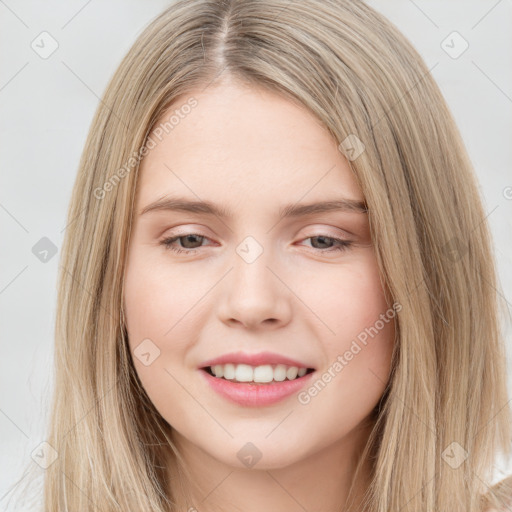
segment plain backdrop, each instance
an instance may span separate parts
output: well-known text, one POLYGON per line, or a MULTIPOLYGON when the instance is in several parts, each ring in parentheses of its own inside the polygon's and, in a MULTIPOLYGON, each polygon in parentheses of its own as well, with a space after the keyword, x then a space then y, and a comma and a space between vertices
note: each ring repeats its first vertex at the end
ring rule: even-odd
MULTIPOLYGON (((149 21, 170 4, 170 0, 70 0, 64 1, 0 0, 0 147, 1 151, 0 200, 1 251, 0 272, 1 355, 0 360, 0 499, 31 459, 31 453, 44 439, 51 388, 57 273, 69 199, 80 156, 93 114, 109 79, 123 56, 149 21), (50 248, 44 262, 37 248, 50 248)), ((408 37, 424 58, 453 112, 477 172, 489 222, 493 233, 501 285, 498 291, 511 309, 512 298, 512 1, 507 0, 369 0, 369 4, 387 16, 408 37)), ((512 368, 512 332, 510 318, 504 325, 508 355, 508 369, 512 368)), ((497 464, 495 481, 512 469, 497 464)), ((512 391, 512 370, 507 384, 512 391)), ((7 508, 5 501, 0 501, 0 511, 7 508)))

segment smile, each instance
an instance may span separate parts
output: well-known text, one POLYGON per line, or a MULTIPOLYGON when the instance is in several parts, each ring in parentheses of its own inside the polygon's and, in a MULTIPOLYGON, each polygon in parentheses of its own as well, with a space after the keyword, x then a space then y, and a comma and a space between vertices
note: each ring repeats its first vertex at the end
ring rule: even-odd
POLYGON ((217 394, 231 402, 245 407, 261 407, 271 405, 281 401, 300 391, 310 380, 315 370, 295 367, 286 367, 265 365, 254 368, 244 364, 237 365, 227 364, 225 365, 215 365, 213 372, 211 367, 201 368, 200 373, 205 378, 207 383, 217 394), (218 375, 226 370, 228 376, 232 376, 232 380, 226 379, 226 374, 218 375), (255 382, 256 378, 265 378, 267 382, 255 382), (239 378, 248 380, 239 382, 239 378), (272 379, 268 380, 270 375, 272 371, 272 379), (289 374, 293 379, 288 379, 289 374), (275 377, 282 380, 274 380, 275 377), (296 371, 296 377, 293 376, 296 371))
POLYGON ((287 366, 282 364, 253 366, 245 364, 231 364, 227 363, 208 367, 205 369, 213 376, 227 380, 238 382, 271 383, 272 381, 279 382, 287 380, 294 380, 301 377, 314 370, 306 368, 294 366, 287 366))

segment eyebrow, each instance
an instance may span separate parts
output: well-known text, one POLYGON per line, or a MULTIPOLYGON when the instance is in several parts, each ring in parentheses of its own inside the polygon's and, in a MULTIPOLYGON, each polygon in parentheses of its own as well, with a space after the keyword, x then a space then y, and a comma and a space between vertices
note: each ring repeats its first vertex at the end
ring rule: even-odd
MULTIPOLYGON (((235 217, 234 213, 223 206, 207 201, 198 201, 180 197, 170 197, 166 196, 148 205, 142 209, 139 215, 143 215, 150 212, 161 211, 178 211, 215 216, 225 219, 231 219, 235 217)), ((279 218, 293 218, 334 211, 362 213, 367 213, 368 209, 366 203, 362 201, 346 198, 340 198, 332 200, 305 204, 294 203, 286 205, 280 208, 279 213, 279 218)))

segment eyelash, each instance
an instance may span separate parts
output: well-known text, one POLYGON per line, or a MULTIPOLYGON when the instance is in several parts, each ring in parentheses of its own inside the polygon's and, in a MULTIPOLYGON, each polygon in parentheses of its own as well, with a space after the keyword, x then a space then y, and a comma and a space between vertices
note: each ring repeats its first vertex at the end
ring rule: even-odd
MULTIPOLYGON (((192 236, 198 237, 203 239, 207 239, 207 237, 194 233, 187 233, 164 239, 160 243, 166 250, 170 250, 176 253, 183 253, 187 254, 196 253, 199 248, 193 249, 184 249, 172 246, 171 244, 181 238, 192 236)), ((326 238, 340 244, 336 247, 325 249, 313 249, 321 253, 340 252, 347 250, 352 244, 353 242, 337 238, 321 235, 316 235, 305 238, 304 240, 312 238, 326 238)))

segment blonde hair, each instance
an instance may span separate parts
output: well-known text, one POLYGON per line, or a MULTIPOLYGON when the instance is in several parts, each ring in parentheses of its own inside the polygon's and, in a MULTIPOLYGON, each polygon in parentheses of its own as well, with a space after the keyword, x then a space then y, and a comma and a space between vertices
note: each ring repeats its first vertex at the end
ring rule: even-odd
POLYGON ((151 404, 134 371, 122 315, 123 279, 141 152, 156 124, 175 102, 226 78, 274 92, 311 110, 343 148, 345 140, 364 143, 364 151, 349 163, 365 196, 375 250, 383 281, 392 300, 402 305, 396 319, 397 339, 388 386, 376 412, 375 425, 354 477, 355 483, 364 461, 372 461, 372 475, 365 497, 365 511, 478 512, 490 506, 505 506, 512 501, 511 478, 489 491, 493 465, 498 452, 510 457, 512 441, 511 418, 506 385, 505 350, 500 330, 497 284, 489 231, 472 166, 457 127, 439 89, 419 54, 390 21, 362 2, 334 0, 178 0, 155 19, 139 37, 114 74, 97 109, 83 153, 68 213, 68 225, 62 250, 55 346, 55 389, 48 440, 60 456, 45 472, 44 497, 45 511, 177 511, 169 486, 171 477, 188 474, 172 441, 172 429, 151 404))

